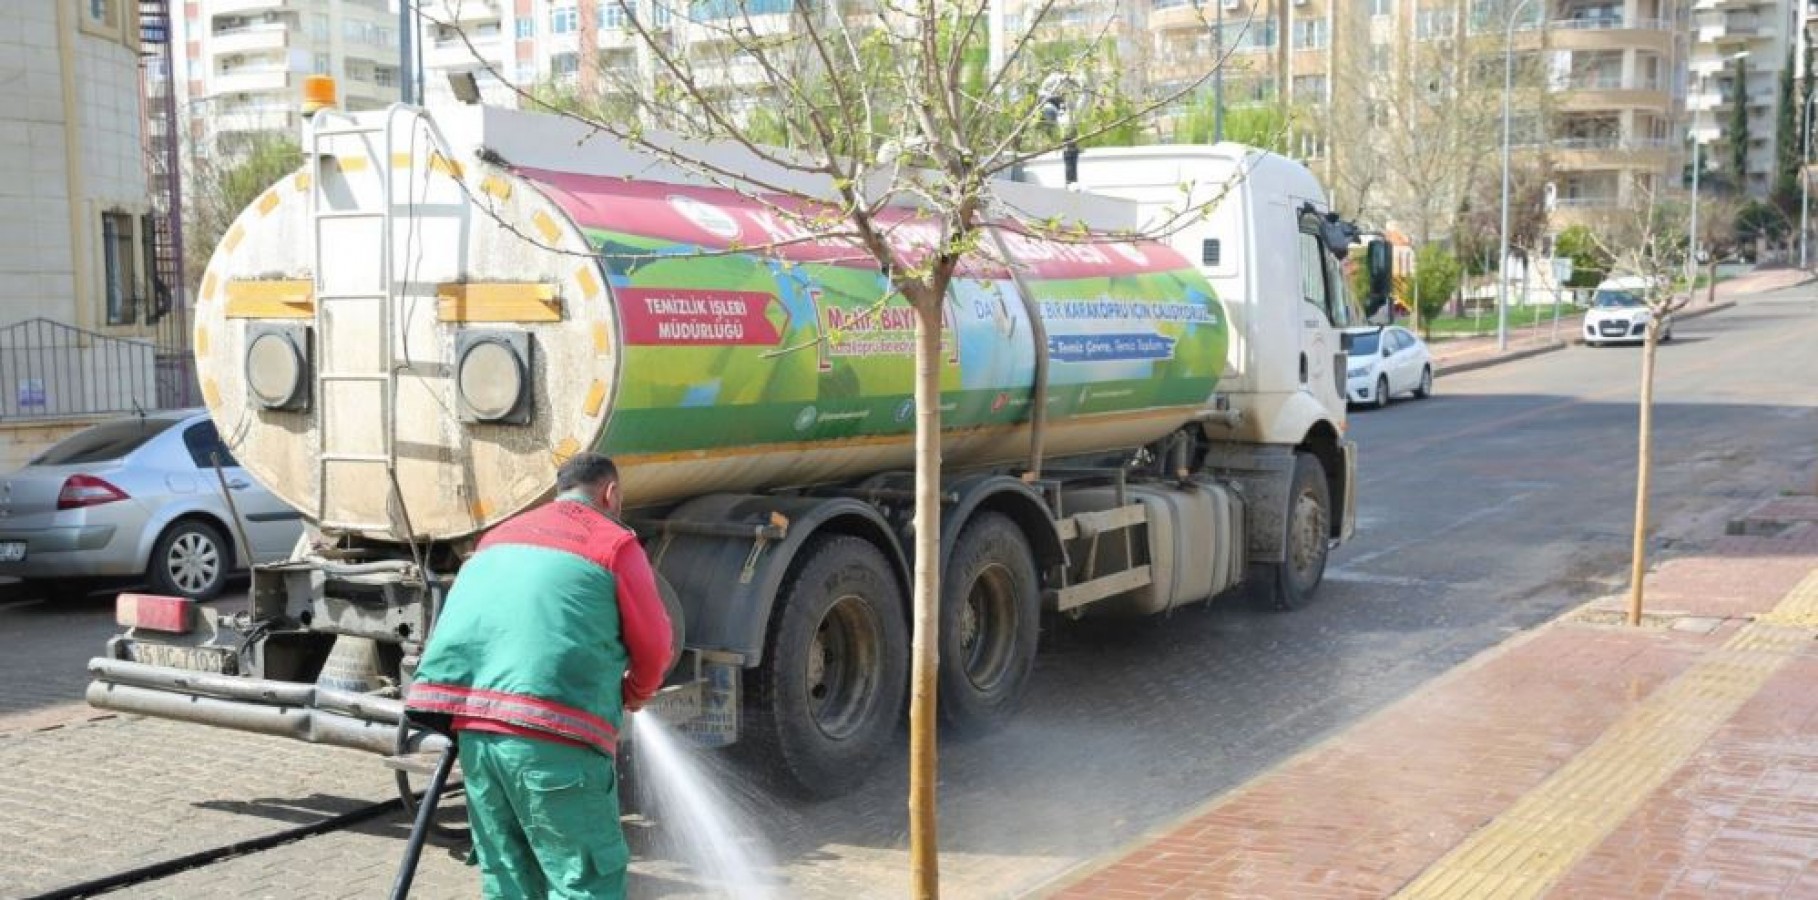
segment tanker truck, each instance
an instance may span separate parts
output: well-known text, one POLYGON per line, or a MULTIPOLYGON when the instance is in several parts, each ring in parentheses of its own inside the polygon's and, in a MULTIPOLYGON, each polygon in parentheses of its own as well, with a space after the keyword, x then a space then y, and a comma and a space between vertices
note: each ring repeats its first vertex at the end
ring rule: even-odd
MULTIPOLYGON (((733 146, 674 144, 695 166, 618 142, 566 118, 482 106, 343 112, 329 106, 304 118, 304 166, 260 195, 225 232, 194 297, 194 347, 200 392, 234 458, 311 523, 289 560, 253 567, 246 609, 231 613, 187 598, 121 595, 121 632, 90 665, 92 706, 372 751, 406 777, 443 740, 406 722, 400 701, 454 578, 486 529, 551 497, 557 466, 583 449, 609 453, 621 469, 628 521, 644 541, 677 632, 677 652, 663 690, 648 708, 702 746, 740 745, 804 793, 825 796, 853 789, 889 748, 906 708, 910 634, 914 315, 864 253, 796 226, 758 185, 827 193, 827 186, 733 146)), ((1224 144, 1088 153, 1081 184, 1040 160, 994 189, 1021 217, 991 220, 992 252, 968 257, 948 296, 943 323, 939 709, 949 729, 976 733, 1008 721, 1027 695, 1041 626, 1054 617, 1151 616, 1227 594, 1248 579, 1283 609, 1308 601, 1320 584, 1328 554, 1354 527, 1355 450, 1345 435, 1343 327, 1355 317, 1339 266, 1356 232, 1327 208, 1320 185, 1302 165, 1258 149, 1224 144), (1147 231, 1185 186, 1218 192, 1218 203, 1184 227, 1147 231), (1089 239, 1051 240, 1015 223, 1052 218, 1088 225, 1089 239)), ((925 227, 908 208, 885 212, 899 240, 925 227)))

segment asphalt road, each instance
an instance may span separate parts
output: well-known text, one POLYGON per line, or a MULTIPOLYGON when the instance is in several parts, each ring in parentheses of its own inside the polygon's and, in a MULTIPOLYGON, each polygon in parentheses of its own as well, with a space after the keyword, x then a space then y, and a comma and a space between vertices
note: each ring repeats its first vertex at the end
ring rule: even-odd
MULTIPOLYGON (((1012 728, 986 738, 943 745, 940 783, 944 889, 953 897, 1012 895, 1130 841, 1344 728, 1514 634, 1619 588, 1625 579, 1633 503, 1638 350, 1577 348, 1440 380, 1437 398, 1354 415, 1351 430, 1361 449, 1360 535, 1338 553, 1321 597, 1305 609, 1282 615, 1240 596, 1134 624, 1072 623, 1046 632, 1030 706, 1012 728)), ((1818 400, 1808 364, 1818 340, 1818 291, 1749 298, 1738 309, 1683 323, 1660 354, 1653 551, 1659 557, 1700 552, 1700 542, 1741 502, 1791 488, 1810 489, 1818 447, 1818 400)), ((810 807, 783 802, 752 786, 736 766, 720 769, 776 860, 780 894, 805 897, 900 896, 906 892, 905 764, 895 758, 855 795, 810 807)), ((380 894, 398 848, 394 828, 307 840, 135 889, 139 896, 205 896, 211 884, 299 897, 380 894), (370 864, 366 891, 349 860, 370 864)), ((0 608, 7 713, 77 698, 81 662, 110 630, 105 606, 50 610, 36 605, 0 608)), ((638 834, 635 896, 688 895, 690 877, 662 844, 638 834)), ((430 854, 422 876, 433 896, 476 893, 469 871, 444 854, 430 854)), ((120 740, 145 723, 125 722, 103 736, 120 740)))

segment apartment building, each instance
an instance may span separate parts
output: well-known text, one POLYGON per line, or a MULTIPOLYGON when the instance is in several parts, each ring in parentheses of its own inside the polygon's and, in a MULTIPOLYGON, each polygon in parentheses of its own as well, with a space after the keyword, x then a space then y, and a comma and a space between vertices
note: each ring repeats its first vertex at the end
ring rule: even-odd
MULTIPOLYGON (((1343 142, 1370 136, 1369 121, 1385 114, 1380 105, 1408 101, 1384 93, 1395 74, 1433 65, 1432 82, 1455 77, 1473 80, 1482 90, 1501 94, 1505 49, 1512 48, 1518 69, 1539 79, 1543 99, 1532 93, 1519 95, 1530 108, 1513 110, 1518 151, 1547 150, 1557 197, 1554 218, 1561 226, 1623 207, 1661 183, 1675 184, 1684 159, 1682 126, 1689 19, 1684 0, 1541 0, 1524 4, 1500 0, 1219 0, 1225 22, 1249 22, 1247 34, 1227 40, 1235 73, 1257 73, 1226 93, 1227 105, 1273 101, 1284 90, 1290 102, 1309 109, 1309 120, 1326 123, 1335 146, 1312 145, 1313 156, 1344 154, 1343 142), (1287 78, 1282 77, 1281 34, 1288 35, 1287 78), (1457 52, 1470 57, 1447 64, 1443 55, 1457 52), (1358 114, 1347 106, 1377 107, 1358 114)), ((1181 32, 1189 43, 1173 50, 1170 19, 1151 19, 1159 44, 1171 46, 1165 56, 1209 60, 1212 44, 1197 13, 1181 32)))
POLYGON ((1789 63, 1798 66, 1797 56, 1789 52, 1798 46, 1804 10, 1799 0, 1695 0, 1692 11, 1691 93, 1688 102, 1694 135, 1704 146, 1712 169, 1719 169, 1732 157, 1730 125, 1737 103, 1746 105, 1748 124, 1745 190, 1751 195, 1764 196, 1773 188, 1778 120, 1779 79, 1789 63), (1738 91, 1738 56, 1742 56, 1742 90, 1738 91))
POLYGON ((792 27, 793 0, 450 0, 429 0, 421 5, 425 104, 453 102, 450 75, 471 74, 485 103, 504 106, 524 106, 524 93, 542 86, 570 87, 595 96, 639 90, 660 76, 664 66, 638 28, 646 30, 664 50, 691 67, 697 81, 706 89, 723 91, 735 108, 754 109, 768 94, 768 81, 756 63, 740 59, 726 33, 733 22, 759 36, 785 32, 792 27))
POLYGON ((335 76, 346 109, 375 108, 398 99, 400 90, 398 0, 184 0, 180 11, 173 9, 173 26, 180 50, 179 100, 196 146, 229 150, 260 133, 296 133, 303 79, 311 73, 335 76))

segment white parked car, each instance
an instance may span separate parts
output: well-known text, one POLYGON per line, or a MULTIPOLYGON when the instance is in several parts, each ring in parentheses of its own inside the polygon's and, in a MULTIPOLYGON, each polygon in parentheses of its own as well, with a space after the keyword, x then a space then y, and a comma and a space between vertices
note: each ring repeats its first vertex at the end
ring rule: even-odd
MULTIPOLYGON (((1645 300, 1650 284, 1645 278, 1624 276, 1605 280, 1594 292, 1583 326, 1584 339, 1587 345, 1598 346, 1607 343, 1643 342, 1652 313, 1645 300)), ((1672 339, 1672 319, 1670 314, 1663 320, 1659 339, 1664 342, 1672 339)))
POLYGON ((1392 397, 1408 393, 1421 400, 1433 394, 1433 370, 1431 354, 1426 344, 1408 329, 1392 326, 1348 329, 1349 357, 1347 366, 1348 400, 1353 403, 1386 406, 1392 397))

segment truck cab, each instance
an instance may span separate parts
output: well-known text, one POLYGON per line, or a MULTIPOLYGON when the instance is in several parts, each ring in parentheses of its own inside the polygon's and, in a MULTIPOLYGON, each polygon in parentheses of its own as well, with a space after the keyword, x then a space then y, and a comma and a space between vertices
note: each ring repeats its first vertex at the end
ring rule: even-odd
MULTIPOLYGON (((1310 523, 1296 522, 1292 504, 1267 502, 1292 481, 1297 454, 1311 455, 1320 465, 1330 509, 1322 530, 1331 545, 1350 538, 1355 526, 1355 450, 1345 435, 1347 419, 1344 330, 1363 318, 1346 285, 1342 264, 1358 231, 1337 219, 1317 178, 1300 162, 1249 146, 1227 142, 1213 145, 1175 145, 1093 149, 1079 160, 1076 182, 1069 185, 1063 160, 1054 156, 1028 164, 1025 179, 1038 184, 1135 201, 1139 210, 1136 230, 1158 234, 1200 268, 1220 299, 1231 324, 1227 366, 1219 386, 1222 415, 1208 417, 1202 425, 1224 472, 1242 482, 1260 502, 1250 505, 1252 562, 1282 567, 1296 551, 1290 533, 1310 523), (1291 507, 1280 522, 1273 510, 1291 507)), ((1302 547, 1306 593, 1310 593, 1312 548, 1302 547)), ((1283 604, 1297 603, 1302 590, 1289 589, 1283 604)))

